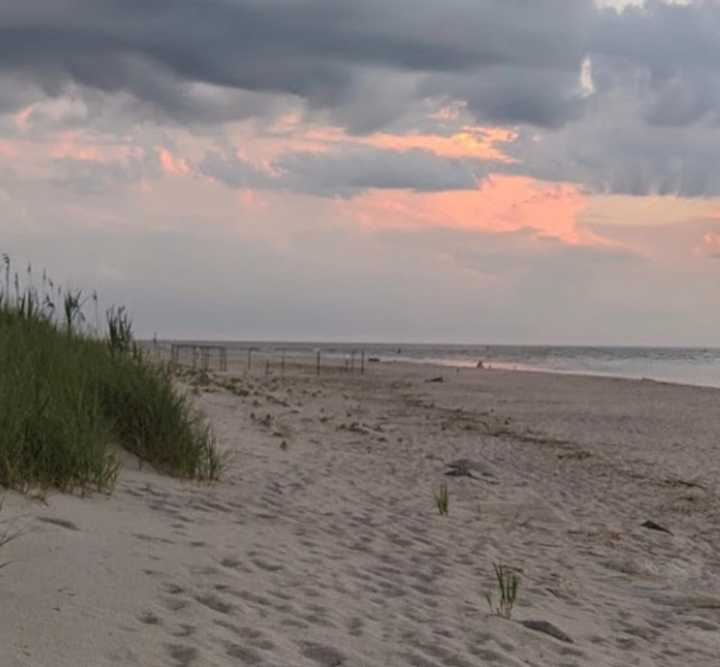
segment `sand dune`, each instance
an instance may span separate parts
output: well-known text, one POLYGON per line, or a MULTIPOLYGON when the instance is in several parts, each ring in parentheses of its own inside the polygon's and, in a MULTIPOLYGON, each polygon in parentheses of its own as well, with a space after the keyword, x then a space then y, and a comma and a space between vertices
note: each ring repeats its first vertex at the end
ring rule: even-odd
POLYGON ((648 382, 475 370, 456 371, 380 364, 363 376, 237 378, 237 393, 213 385, 197 398, 233 459, 221 484, 206 486, 170 480, 128 458, 114 496, 81 498, 56 494, 41 502, 7 493, 0 517, 6 530, 20 532, 0 552, 0 666, 199 665, 470 667, 480 665, 588 666, 713 665, 720 654, 720 561, 718 408, 720 391, 648 382), (522 582, 511 621, 491 614, 484 595, 495 588, 493 562, 517 568, 522 582), (439 516, 432 495, 442 482, 449 484, 449 516, 439 516), (461 459, 460 476, 447 476, 448 464, 461 459), (643 527, 649 520, 671 532, 643 527), (441 373, 443 383, 425 382, 441 373))

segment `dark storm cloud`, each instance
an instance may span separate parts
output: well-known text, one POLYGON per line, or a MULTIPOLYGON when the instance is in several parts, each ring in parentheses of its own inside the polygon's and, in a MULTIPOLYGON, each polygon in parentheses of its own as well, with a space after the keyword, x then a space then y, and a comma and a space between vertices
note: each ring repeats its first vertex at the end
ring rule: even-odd
POLYGON ((476 167, 464 160, 441 157, 424 150, 395 151, 363 146, 351 146, 329 153, 314 153, 304 152, 286 153, 273 162, 269 170, 260 170, 248 162, 231 155, 213 153, 207 156, 200 166, 201 173, 235 188, 281 189, 312 195, 349 197, 371 189, 406 189, 426 192, 475 189, 487 172, 484 167, 476 167))
MULTIPOLYGON (((540 3, 517 0, 449 0, 441 3, 407 0, 328 3, 324 0, 215 0, 204 2, 185 0, 30 0, 0 8, 0 69, 21 74, 55 96, 70 82, 109 92, 126 92, 174 117, 186 121, 209 121, 258 113, 242 100, 230 106, 221 89, 295 95, 307 101, 312 109, 341 109, 351 100, 355 105, 350 123, 363 128, 361 107, 371 113, 378 100, 356 98, 369 71, 380 77, 394 72, 427 78, 427 89, 437 94, 472 98, 471 105, 478 116, 553 126, 572 114, 563 106, 576 104, 573 95, 587 26, 594 13, 591 0, 550 0, 540 3), (490 79, 502 79, 504 89, 491 95, 481 93, 487 68, 493 68, 490 79), (539 73, 541 99, 536 102, 526 84, 539 73), (216 96, 193 89, 193 83, 216 87, 216 96), (557 96, 556 109, 548 107, 547 95, 557 96)), ((393 113, 391 105, 374 123, 385 123, 393 113)))
MULTIPOLYGON (((337 124, 358 135, 389 127, 398 132, 417 127, 418 110, 431 98, 436 102, 462 101, 474 121, 518 127, 521 139, 507 149, 518 161, 513 170, 551 180, 571 180, 593 191, 639 194, 653 193, 701 196, 720 194, 720 180, 713 175, 720 113, 720 2, 705 0, 682 6, 649 0, 643 8, 597 9, 592 0, 336 0, 28 0, 0 4, 0 114, 17 109, 42 96, 58 97, 71 93, 89 101, 86 115, 67 122, 96 124, 99 116, 110 129, 124 127, 121 118, 168 120, 218 129, 227 120, 255 117, 268 119, 300 101, 315 120, 337 124), (592 64, 593 91, 580 85, 580 66, 588 57, 592 64), (108 113, 97 100, 113 99, 108 113), (542 142, 532 136, 537 128, 542 131, 542 142)), ((450 161, 419 155, 386 153, 382 160, 371 151, 342 158, 285 156, 278 161, 281 178, 223 158, 209 158, 203 168, 232 185, 247 183, 307 192, 342 194, 392 183, 423 190, 462 188, 473 176, 471 167, 450 161)))
POLYGON ((539 136, 533 131, 523 131, 516 142, 503 146, 506 152, 519 161, 515 164, 499 167, 505 171, 532 176, 543 180, 573 182, 590 192, 632 195, 673 195, 690 198, 720 196, 720 174, 716 168, 717 157, 720 153, 720 135, 717 124, 710 118, 687 125, 649 124, 643 114, 647 100, 633 95, 627 89, 619 88, 605 97, 592 100, 582 120, 539 136))
POLYGON ((599 12, 588 50, 597 56, 594 61, 595 79, 600 94, 618 86, 635 90, 643 99, 642 116, 650 125, 684 126, 706 119, 718 120, 720 80, 720 4, 716 0, 708 1, 700 0, 689 5, 676 5, 650 0, 644 8, 628 8, 621 14, 611 11, 599 12))

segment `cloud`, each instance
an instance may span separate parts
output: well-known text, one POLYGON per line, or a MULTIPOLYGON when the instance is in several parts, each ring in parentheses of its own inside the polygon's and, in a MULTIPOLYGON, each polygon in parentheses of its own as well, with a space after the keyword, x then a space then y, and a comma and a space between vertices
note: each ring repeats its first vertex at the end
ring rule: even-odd
POLYGON ((453 229, 505 234, 522 234, 536 241, 561 241, 566 244, 596 246, 609 245, 600 236, 578 224, 578 218, 587 205, 586 199, 572 186, 536 182, 526 178, 493 175, 481 183, 476 189, 458 192, 417 193, 392 191, 388 192, 372 191, 344 205, 345 214, 355 218, 367 228, 413 229, 420 230, 428 228, 453 229))
POLYGON ((210 153, 200 165, 200 171, 207 176, 236 188, 278 189, 320 196, 337 196, 348 197, 373 189, 404 189, 429 192, 453 190, 474 190, 487 172, 486 168, 462 159, 442 157, 424 149, 395 150, 356 145, 345 145, 328 152, 291 152, 280 155, 265 169, 261 169, 236 156, 210 153))
MULTIPOLYGON (((0 114, 15 113, 14 122, 0 124, 4 134, 49 132, 84 126, 119 134, 132 125, 178 123, 220 135, 228 123, 253 117, 265 130, 290 110, 304 120, 341 126, 351 135, 371 135, 381 129, 398 136, 443 134, 451 126, 430 112, 460 104, 470 123, 510 127, 518 139, 508 151, 516 161, 510 172, 582 185, 594 192, 676 194, 689 197, 717 195, 720 183, 712 171, 716 129, 720 121, 720 3, 709 0, 680 5, 654 0, 619 10, 599 7, 591 0, 527 2, 459 0, 402 0, 328 4, 323 0, 187 0, 121 3, 116 0, 29 0, 0 6, 0 114)), ((391 164, 373 163, 373 153, 348 154, 348 158, 287 158, 286 171, 297 178, 284 186, 307 192, 344 194, 331 169, 343 174, 350 190, 377 186, 429 189, 435 173, 438 187, 466 187, 469 170, 451 162, 422 173, 431 160, 419 155, 385 156, 391 164)), ((278 180, 239 165, 221 166, 216 159, 205 167, 237 180, 270 185, 278 180)), ((443 151, 437 142, 417 147, 443 151)))
POLYGON ((499 167, 504 171, 523 174, 540 179, 576 183, 590 193, 608 193, 638 196, 655 195, 689 197, 720 196, 720 175, 715 167, 716 157, 720 148, 720 138, 713 123, 708 121, 687 126, 650 125, 643 119, 641 111, 642 100, 620 88, 604 98, 591 101, 591 108, 583 119, 554 132, 523 131, 515 142, 504 145, 504 152, 515 159, 517 163, 499 167))
POLYGON ((710 257, 714 259, 720 259, 720 232, 714 231, 705 233, 702 238, 702 246, 705 253, 710 257))
POLYGON ((157 177, 160 172, 160 162, 157 156, 152 155, 133 157, 123 160, 104 161, 95 159, 79 159, 67 157, 55 159, 51 165, 52 172, 49 180, 55 187, 68 188, 80 195, 98 195, 119 190, 129 186, 139 184, 143 179, 157 177))
MULTIPOLYGON (((504 0, 451 0, 441 3, 404 0, 333 4, 332 8, 322 0, 214 0, 201 5, 194 0, 126 4, 112 0, 29 0, 0 7, 0 59, 2 70, 41 89, 47 96, 59 96, 72 84, 107 93, 128 93, 148 106, 184 122, 209 122, 263 113, 272 100, 268 95, 294 96, 306 102, 311 110, 328 111, 346 126, 364 131, 383 125, 404 112, 407 103, 425 94, 467 98, 478 117, 555 126, 575 113, 574 91, 584 47, 583 34, 595 11, 591 0, 546 0, 542 3, 517 3, 504 0), (500 86, 487 95, 489 81, 500 86)), ((4 92, 0 104, 19 104, 4 92)))

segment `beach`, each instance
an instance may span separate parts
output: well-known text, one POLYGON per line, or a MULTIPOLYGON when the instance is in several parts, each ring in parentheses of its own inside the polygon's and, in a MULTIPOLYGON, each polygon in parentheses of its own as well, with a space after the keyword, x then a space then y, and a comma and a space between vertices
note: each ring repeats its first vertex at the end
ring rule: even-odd
POLYGON ((126 454, 115 493, 81 496, 50 493, 44 500, 5 492, 0 531, 10 539, 0 547, 0 665, 51 667, 122 665, 421 667, 496 665, 546 667, 716 665, 720 651, 720 450, 718 422, 720 390, 647 381, 496 370, 440 368, 419 364, 369 363, 366 374, 287 372, 286 377, 221 373, 187 384, 230 458, 221 483, 185 483, 162 475, 126 454), (492 611, 485 595, 499 596, 493 564, 503 564, 519 577, 518 595, 509 620, 492 611), (447 483, 449 514, 440 515, 433 495, 447 483))

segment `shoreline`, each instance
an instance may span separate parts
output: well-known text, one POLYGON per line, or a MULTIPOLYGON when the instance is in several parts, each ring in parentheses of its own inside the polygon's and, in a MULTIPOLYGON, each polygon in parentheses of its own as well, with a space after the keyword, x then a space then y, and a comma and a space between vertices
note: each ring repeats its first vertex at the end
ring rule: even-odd
POLYGON ((160 475, 127 454, 114 495, 82 497, 51 493, 45 503, 6 493, 0 521, 21 534, 0 548, 0 587, 7 601, 0 610, 0 663, 11 667, 105 665, 202 667, 241 664, 268 666, 421 667, 492 665, 558 667, 645 665, 703 667, 714 662, 719 650, 720 546, 717 394, 702 387, 599 377, 498 370, 445 373, 445 382, 432 382, 437 366, 381 363, 364 375, 335 372, 317 377, 307 368, 289 368, 286 377, 224 373, 188 381, 197 405, 209 416, 221 447, 234 455, 222 482, 211 485, 183 482, 160 475), (492 563, 502 563, 520 574, 520 588, 511 621, 490 613, 484 594, 497 594, 492 563), (439 515, 432 496, 444 482, 449 490, 449 515, 439 515), (644 527, 649 521, 671 532, 644 527))
MULTIPOLYGON (((424 345, 406 346, 415 349, 416 356, 399 353, 388 344, 342 343, 308 343, 264 341, 220 341, 212 344, 225 348, 231 366, 240 369, 245 364, 248 351, 252 351, 253 358, 263 365, 266 361, 276 366, 283 357, 290 363, 309 364, 315 360, 316 352, 321 351, 323 364, 340 368, 354 356, 354 364, 359 364, 361 351, 365 353, 365 367, 374 365, 369 359, 378 360, 383 364, 433 365, 439 368, 475 369, 479 360, 488 368, 539 373, 645 380, 691 386, 720 388, 720 348, 678 348, 626 347, 587 348, 580 346, 557 348, 553 346, 476 346, 475 354, 464 358, 449 356, 421 356, 424 345), (711 352, 718 358, 712 357, 706 362, 643 358, 618 358, 613 361, 627 368, 559 368, 530 362, 502 359, 502 348, 517 350, 543 350, 566 349, 594 351, 600 350, 611 351, 633 350, 647 353, 658 352, 711 352), (641 362, 640 368, 632 361, 641 362)), ((160 341, 162 354, 169 358, 169 341, 160 341)), ((197 341, 183 343, 189 346, 206 344, 206 342, 197 341)), ((438 350, 450 351, 451 346, 437 346, 438 350)), ((474 346, 461 346, 465 353, 474 346)), ((588 363, 592 364, 595 358, 590 355, 588 363)), ((145 341, 148 350, 153 347, 145 341)), ((564 358, 561 353, 556 359, 564 358)))
POLYGON ((503 362, 484 362, 489 364, 482 369, 468 364, 461 365, 450 361, 446 363, 428 360, 388 360, 379 362, 383 364, 390 364, 420 366, 425 366, 434 368, 457 369, 468 371, 489 372, 529 373, 534 374, 546 374, 556 376, 564 376, 621 380, 625 380, 633 382, 651 382, 676 386, 720 390, 720 385, 709 384, 671 379, 656 378, 648 376, 641 376, 620 375, 595 371, 578 371, 540 368, 510 364, 503 362))

